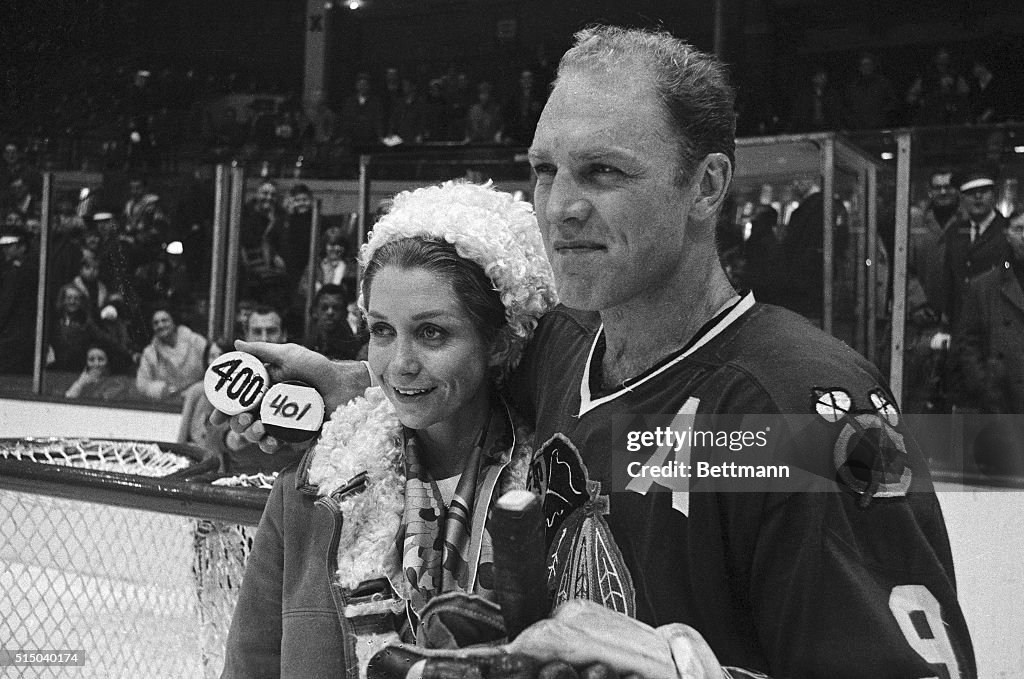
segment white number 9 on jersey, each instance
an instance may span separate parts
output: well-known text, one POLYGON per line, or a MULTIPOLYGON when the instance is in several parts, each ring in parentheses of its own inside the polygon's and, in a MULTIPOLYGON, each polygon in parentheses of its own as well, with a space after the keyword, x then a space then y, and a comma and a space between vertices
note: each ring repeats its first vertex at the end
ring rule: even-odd
POLYGON ((900 585, 893 588, 889 598, 889 607, 908 643, 927 663, 946 667, 950 679, 958 679, 961 675, 958 662, 941 615, 941 606, 932 593, 923 585, 900 585))

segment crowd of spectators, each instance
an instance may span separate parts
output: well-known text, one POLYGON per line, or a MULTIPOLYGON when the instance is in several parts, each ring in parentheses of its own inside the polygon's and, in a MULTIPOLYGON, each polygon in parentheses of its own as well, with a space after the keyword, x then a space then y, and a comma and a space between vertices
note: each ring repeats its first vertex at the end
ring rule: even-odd
POLYGON ((966 55, 957 60, 949 48, 939 47, 929 63, 902 86, 886 74, 885 66, 876 55, 864 51, 853 61, 832 73, 822 64, 813 64, 809 73, 787 105, 779 106, 777 102, 741 113, 740 126, 749 133, 762 134, 839 130, 861 131, 906 126, 961 125, 1003 122, 1022 119, 1014 73, 1003 72, 976 55, 966 55))
MULTIPOLYGON (((264 175, 280 173, 342 175, 351 170, 355 152, 371 147, 428 144, 502 144, 529 145, 553 75, 543 66, 520 67, 510 79, 487 73, 474 78, 454 67, 434 76, 413 75, 393 66, 358 71, 350 91, 327 101, 302 103, 295 92, 233 72, 205 71, 185 67, 139 68, 124 61, 93 58, 72 64, 60 90, 41 85, 30 100, 13 102, 0 115, 0 129, 19 139, 29 139, 38 155, 44 156, 54 139, 72 140, 79 165, 97 169, 162 169, 167 159, 185 155, 206 159, 251 161, 264 175)), ((867 130, 909 125, 948 125, 1001 122, 1018 116, 1013 72, 1008 74, 971 54, 956 55, 944 47, 937 49, 925 67, 908 80, 892 77, 877 56, 865 52, 830 70, 820 63, 812 67, 789 101, 750 101, 740 92, 739 128, 742 135, 832 130, 867 130)), ((0 189, 11 193, 8 181, 0 189)))
MULTIPOLYGON (((135 399, 169 403, 180 402, 205 369, 207 309, 213 205, 212 179, 207 168, 200 168, 178 188, 176 201, 168 200, 142 175, 128 176, 123 193, 99 186, 79 193, 60 192, 55 198, 48 247, 48 288, 44 296, 44 366, 49 377, 49 390, 72 398, 135 399)), ((324 340, 326 328, 337 329, 355 303, 355 246, 350 233, 325 216, 315 258, 310 266, 313 194, 307 186, 297 183, 282 201, 273 182, 262 182, 243 210, 239 253, 238 297, 243 314, 255 308, 273 308, 282 320, 288 337, 322 347, 334 357, 356 358, 367 339, 357 326, 344 325, 348 331, 342 343, 324 340), (320 294, 310 302, 309 288, 320 294)), ((37 190, 27 189, 30 200, 5 201, 0 239, 0 373, 30 375, 35 364, 34 345, 41 216, 37 190)), ((7 145, 1 170, 27 187, 40 172, 23 160, 16 146, 7 145)), ((241 317, 237 337, 246 337, 246 317, 241 317)))
POLYGON ((51 157, 77 165, 75 169, 161 170, 171 164, 167 160, 182 155, 210 160, 240 160, 277 166, 285 156, 299 174, 315 167, 330 173, 352 157, 352 152, 366 147, 439 143, 528 144, 546 97, 550 75, 540 67, 522 68, 516 75, 516 85, 501 95, 491 81, 474 82, 456 69, 423 81, 402 75, 397 67, 387 67, 382 73, 358 72, 352 91, 334 101, 305 106, 293 92, 232 73, 166 67, 158 70, 130 67, 127 61, 90 59, 70 65, 60 88, 39 87, 28 100, 11 102, 0 114, 0 128, 40 158, 51 157))
MULTIPOLYGON (((981 413, 988 415, 1020 412, 1024 405, 1024 254, 1024 212, 1018 207, 1004 215, 997 204, 1001 173, 985 166, 935 166, 927 173, 928 195, 910 206, 905 303, 902 410, 909 414, 981 413)), ((820 187, 806 180, 795 180, 776 192, 781 199, 772 203, 748 203, 726 212, 718 231, 723 265, 736 288, 753 290, 758 300, 788 307, 818 323, 822 321, 823 197, 820 187)), ((843 303, 857 270, 850 264, 856 250, 849 225, 848 203, 834 199, 832 319, 838 329, 854 311, 843 303)), ((876 315, 880 363, 886 362, 892 324, 891 254, 894 245, 892 229, 880 226, 873 261, 876 280, 876 315)), ((1014 435, 1002 432, 978 464, 989 473, 1024 475, 1024 449, 1019 447, 1024 428, 1014 435)))
MULTIPOLYGON (((306 156, 310 164, 327 162, 360 147, 429 144, 527 145, 532 137, 552 75, 538 68, 519 69, 514 86, 503 92, 490 80, 474 81, 455 68, 422 84, 392 67, 384 69, 378 88, 370 71, 358 73, 351 93, 334 108, 324 103, 306 112, 289 96, 255 96, 245 108, 223 107, 218 122, 207 115, 203 104, 228 94, 257 94, 258 87, 237 77, 164 69, 157 73, 120 67, 106 77, 94 63, 74 66, 108 86, 64 92, 51 117, 24 116, 22 132, 33 135, 55 132, 118 139, 129 176, 123 191, 94 190, 55 196, 49 255, 50 284, 46 300, 46 369, 66 376, 54 387, 71 398, 128 399, 179 402, 193 392, 213 349, 205 332, 213 194, 210 164, 200 164, 169 200, 144 177, 160 150, 193 142, 216 157, 253 158, 263 151, 286 149, 306 156)), ((350 231, 326 218, 310 263, 312 192, 299 182, 282 197, 273 181, 266 180, 243 205, 239 257, 239 338, 248 335, 248 314, 254 309, 274 308, 286 335, 334 358, 352 358, 364 353, 367 337, 355 304, 355 244, 350 231)), ((858 130, 905 124, 925 125, 1003 122, 1015 116, 1009 79, 975 59, 963 70, 947 49, 939 49, 928 68, 901 90, 889 80, 875 57, 865 53, 856 60, 856 76, 833 88, 827 68, 816 66, 807 87, 795 96, 786 119, 772 121, 773 131, 858 130)), ((745 237, 722 240, 727 266, 737 284, 757 290, 760 299, 785 304, 814 317, 820 307, 821 224, 800 228, 804 216, 821 214, 821 192, 796 190, 788 205, 761 205, 745 216, 745 237)), ((13 142, 4 144, 0 174, 0 372, 29 374, 35 358, 29 341, 34 334, 42 175, 25 148, 13 142)), ((929 273, 922 268, 911 281, 929 289, 929 273)), ((845 208, 838 202, 834 211, 841 221, 845 208)))
POLYGON ((279 85, 248 77, 235 70, 207 69, 182 66, 140 67, 133 59, 91 53, 62 63, 59 76, 38 80, 33 87, 14 91, 0 105, 0 128, 10 137, 25 140, 35 154, 42 156, 57 152, 60 146, 73 145, 84 162, 95 166, 87 169, 119 169, 127 165, 138 167, 153 164, 161 152, 201 151, 217 141, 216 121, 210 118, 208 107, 210 103, 226 96, 276 92, 280 100, 290 99, 279 85))

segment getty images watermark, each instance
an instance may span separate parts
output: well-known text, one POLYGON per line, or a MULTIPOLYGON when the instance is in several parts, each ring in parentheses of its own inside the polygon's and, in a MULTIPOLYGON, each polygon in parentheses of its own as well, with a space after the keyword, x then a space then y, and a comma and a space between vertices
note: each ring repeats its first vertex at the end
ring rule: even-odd
POLYGON ((845 492, 868 498, 894 498, 932 486, 927 468, 931 458, 923 454, 902 417, 892 411, 866 409, 846 412, 836 409, 792 415, 706 415, 699 412, 699 404, 690 404, 675 415, 623 415, 612 418, 612 491, 691 493, 710 492, 845 492))
POLYGON ((709 492, 840 492, 858 495, 863 503, 937 487, 947 492, 987 486, 1024 490, 1024 416, 964 414, 904 415, 880 400, 864 399, 850 407, 817 407, 815 413, 727 415, 702 414, 694 398, 673 415, 617 415, 610 419, 612 491, 692 493, 709 492))
POLYGON ((791 473, 790 464, 747 464, 731 460, 712 461, 703 459, 693 460, 692 456, 680 453, 697 449, 720 449, 735 453, 754 448, 767 448, 771 429, 770 424, 757 431, 745 430, 727 430, 695 429, 691 424, 680 430, 670 425, 626 431, 626 452, 636 453, 646 450, 655 451, 646 460, 634 459, 626 463, 626 473, 631 479, 646 478, 656 479, 689 478, 789 478, 791 473))

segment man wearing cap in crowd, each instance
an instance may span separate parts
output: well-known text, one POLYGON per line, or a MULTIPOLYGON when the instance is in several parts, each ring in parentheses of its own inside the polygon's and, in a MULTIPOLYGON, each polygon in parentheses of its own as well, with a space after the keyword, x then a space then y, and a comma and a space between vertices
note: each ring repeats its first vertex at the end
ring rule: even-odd
POLYGON ((28 235, 22 228, 0 227, 0 374, 27 374, 32 372, 34 359, 34 344, 31 340, 35 329, 37 273, 31 261, 26 257, 28 249, 28 235))
POLYGON ((955 327, 959 317, 968 282, 982 273, 1001 266, 1008 256, 1007 243, 1005 237, 1006 219, 995 210, 996 198, 995 175, 987 170, 977 170, 968 173, 961 178, 958 185, 965 217, 955 225, 948 241, 945 262, 946 283, 945 288, 947 299, 944 309, 950 323, 955 327))

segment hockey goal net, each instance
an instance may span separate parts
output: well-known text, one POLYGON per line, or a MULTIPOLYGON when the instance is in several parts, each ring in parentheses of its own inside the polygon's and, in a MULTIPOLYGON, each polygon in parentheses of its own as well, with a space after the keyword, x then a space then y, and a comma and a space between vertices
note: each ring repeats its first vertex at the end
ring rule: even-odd
POLYGON ((11 667, 19 677, 214 677, 220 674, 227 631, 258 520, 274 477, 241 477, 212 480, 216 470, 196 449, 148 442, 77 439, 0 439, 0 616, 0 661, 15 652, 80 651, 82 660, 75 668, 39 665, 11 667))

